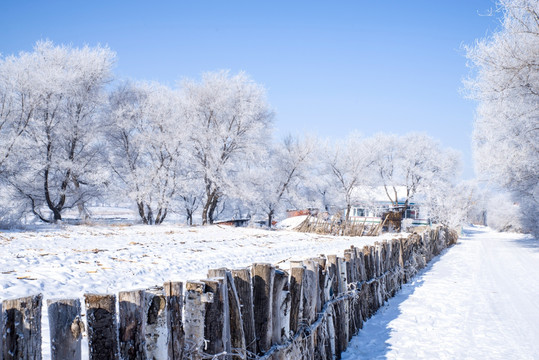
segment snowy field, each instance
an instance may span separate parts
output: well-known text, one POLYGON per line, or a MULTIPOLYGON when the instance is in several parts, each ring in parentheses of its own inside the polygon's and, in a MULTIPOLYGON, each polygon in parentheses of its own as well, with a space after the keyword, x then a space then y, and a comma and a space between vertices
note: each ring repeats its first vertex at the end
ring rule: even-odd
MULTIPOLYGON (((90 226, 40 227, 34 231, 18 231, 0 232, 0 300, 42 293, 45 299, 82 297, 86 292, 111 293, 160 285, 169 280, 185 281, 206 278, 207 269, 223 267, 235 268, 248 266, 255 262, 270 262, 288 270, 290 259, 299 260, 324 254, 343 255, 343 250, 353 245, 359 247, 381 240, 394 238, 396 234, 386 234, 381 237, 339 237, 300 233, 282 230, 274 231, 223 226, 189 227, 177 225, 145 226, 90 226)), ((48 320, 45 308, 43 314, 43 349, 45 358, 49 358, 48 320)))
POLYGON ((359 334, 353 338, 347 351, 343 356, 343 360, 362 359, 539 359, 539 242, 525 235, 492 232, 486 228, 466 228, 465 236, 461 237, 457 245, 447 250, 419 274, 369 320, 359 334))

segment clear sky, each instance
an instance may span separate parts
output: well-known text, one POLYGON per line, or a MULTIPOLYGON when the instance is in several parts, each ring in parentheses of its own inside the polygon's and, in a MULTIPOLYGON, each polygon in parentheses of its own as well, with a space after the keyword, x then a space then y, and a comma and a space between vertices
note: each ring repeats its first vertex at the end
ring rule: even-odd
POLYGON ((423 131, 440 140, 443 145, 463 152, 464 178, 474 177, 470 144, 475 104, 461 95, 462 81, 469 73, 462 46, 493 32, 500 25, 497 16, 488 16, 496 6, 494 0, 446 0, 266 1, 257 0, 127 1, 47 1, 1 0, 0 5, 0 52, 4 55, 31 50, 34 43, 41 38, 75 46, 100 44, 109 46, 119 55, 115 70, 118 78, 155 80, 171 85, 185 77, 198 78, 202 72, 222 69, 243 70, 267 88, 269 101, 276 113, 275 124, 278 135, 312 133, 323 137, 340 138, 355 130, 367 136, 380 132, 403 134, 410 131, 423 131))

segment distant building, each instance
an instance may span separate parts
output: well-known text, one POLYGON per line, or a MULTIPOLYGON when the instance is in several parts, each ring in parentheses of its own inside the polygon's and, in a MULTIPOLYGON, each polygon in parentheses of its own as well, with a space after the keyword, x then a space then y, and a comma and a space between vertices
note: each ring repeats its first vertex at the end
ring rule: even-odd
MULTIPOLYGON (((405 187, 397 187, 397 196, 398 202, 396 206, 390 201, 383 187, 370 188, 366 187, 359 187, 353 190, 353 197, 354 201, 350 211, 350 220, 354 222, 370 224, 376 224, 383 221, 384 214, 391 212, 399 212, 403 210, 405 199, 405 187)), ((421 209, 421 202, 413 202, 409 203, 403 214, 403 219, 407 226, 414 226, 429 225, 430 221, 427 212, 421 209)), ((419 195, 414 198, 422 198, 419 195)))

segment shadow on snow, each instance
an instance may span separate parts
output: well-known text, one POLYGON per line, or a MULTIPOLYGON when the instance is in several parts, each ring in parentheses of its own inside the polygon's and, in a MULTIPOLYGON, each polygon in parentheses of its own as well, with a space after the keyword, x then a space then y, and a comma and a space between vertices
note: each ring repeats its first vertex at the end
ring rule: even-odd
MULTIPOLYGON (((400 305, 407 300, 410 296, 414 294, 415 290, 421 287, 425 281, 425 276, 440 259, 450 249, 444 249, 441 254, 433 258, 429 264, 423 269, 417 273, 415 277, 411 279, 409 283, 403 285, 396 295, 392 298, 383 306, 369 319, 365 323, 362 330, 351 340, 349 348, 350 354, 344 353, 342 358, 343 360, 368 359, 386 359, 391 349, 391 345, 389 341, 391 337, 391 328, 390 323, 401 315, 400 305)), ((458 242, 455 246, 460 246, 458 242)))

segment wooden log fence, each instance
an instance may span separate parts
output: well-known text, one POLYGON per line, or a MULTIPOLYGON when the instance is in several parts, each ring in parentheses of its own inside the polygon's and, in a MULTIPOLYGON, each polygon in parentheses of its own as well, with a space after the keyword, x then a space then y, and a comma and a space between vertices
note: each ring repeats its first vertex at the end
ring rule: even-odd
POLYGON ((366 217, 363 221, 353 220, 343 220, 338 217, 328 220, 322 218, 321 215, 317 216, 308 215, 306 219, 297 226, 294 230, 301 232, 305 232, 328 235, 345 236, 378 236, 388 221, 390 216, 386 215, 384 219, 380 223, 368 224, 366 222, 366 217))
MULTIPOLYGON (((360 331, 364 322, 435 256, 445 248, 457 242, 457 233, 444 228, 438 227, 408 237, 380 242, 359 249, 353 246, 345 251, 343 256, 331 255, 290 262, 290 270, 286 271, 271 264, 257 263, 245 269, 209 269, 208 278, 199 281, 167 282, 161 287, 120 292, 117 296, 113 294, 85 294, 86 326, 82 320, 80 299, 52 299, 47 301, 51 342, 51 359, 81 359, 81 339, 84 334, 88 339, 88 359, 196 359, 248 360, 253 359, 283 360, 288 359, 339 359, 352 337, 360 331)), ((41 328, 42 295, 38 295, 4 301, 0 304, 0 360, 25 359, 42 359, 41 328)))

